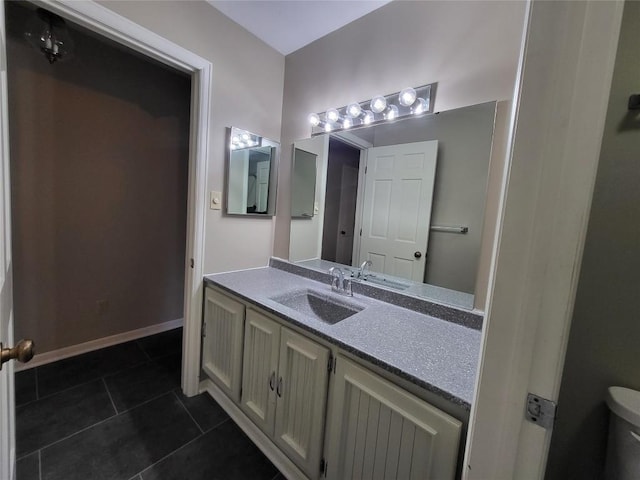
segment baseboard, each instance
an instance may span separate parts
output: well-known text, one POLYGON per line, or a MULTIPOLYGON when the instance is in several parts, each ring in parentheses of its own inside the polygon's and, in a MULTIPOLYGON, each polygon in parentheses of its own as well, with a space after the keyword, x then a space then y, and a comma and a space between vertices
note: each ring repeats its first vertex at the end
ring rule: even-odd
POLYGON ((226 412, 230 417, 285 477, 290 480, 309 480, 301 470, 273 443, 269 437, 250 420, 238 406, 209 379, 200 382, 200 391, 208 393, 226 412))
POLYGON ((89 352, 151 335, 174 329, 183 326, 183 318, 152 325, 138 329, 90 341, 35 355, 31 361, 25 364, 15 363, 15 371, 20 371, 25 370, 43 365, 66 358, 89 352))

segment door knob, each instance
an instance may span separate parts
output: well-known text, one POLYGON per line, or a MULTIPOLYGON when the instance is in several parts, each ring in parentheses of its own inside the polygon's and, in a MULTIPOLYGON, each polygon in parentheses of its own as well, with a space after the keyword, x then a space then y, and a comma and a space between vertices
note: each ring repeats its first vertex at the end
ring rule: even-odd
POLYGON ((417 251, 414 253, 414 257, 417 259, 421 258, 422 255, 420 251, 417 251))
POLYGON ((34 342, 31 340, 21 340, 14 348, 3 348, 2 343, 0 343, 0 370, 3 364, 9 360, 16 359, 23 364, 29 361, 33 358, 35 352, 34 347, 34 342))

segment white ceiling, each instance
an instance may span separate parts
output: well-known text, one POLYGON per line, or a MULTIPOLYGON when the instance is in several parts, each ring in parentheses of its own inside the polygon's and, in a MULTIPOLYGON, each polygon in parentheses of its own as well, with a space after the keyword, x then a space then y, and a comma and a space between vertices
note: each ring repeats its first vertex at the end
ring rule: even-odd
POLYGON ((286 55, 308 44, 390 2, 391 0, 249 0, 206 0, 213 6, 279 52, 286 55))

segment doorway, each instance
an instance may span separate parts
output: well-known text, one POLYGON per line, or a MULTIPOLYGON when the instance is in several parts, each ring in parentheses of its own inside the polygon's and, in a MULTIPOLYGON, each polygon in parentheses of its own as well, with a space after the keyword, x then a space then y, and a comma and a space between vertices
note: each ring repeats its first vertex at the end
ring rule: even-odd
POLYGON ((52 63, 24 40, 25 28, 36 14, 35 8, 26 3, 6 2, 11 163, 15 325, 17 338, 33 337, 40 353, 68 352, 70 347, 133 331, 181 323, 183 305, 188 175, 191 81, 189 75, 167 67, 67 21, 67 26, 75 48, 71 58, 52 63))

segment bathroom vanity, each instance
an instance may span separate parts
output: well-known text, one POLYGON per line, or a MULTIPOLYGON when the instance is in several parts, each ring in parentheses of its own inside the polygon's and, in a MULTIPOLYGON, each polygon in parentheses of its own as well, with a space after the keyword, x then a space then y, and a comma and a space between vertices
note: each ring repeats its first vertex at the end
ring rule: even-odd
POLYGON ((315 272, 308 278, 284 270, 286 262, 271 262, 277 266, 206 276, 204 305, 201 389, 209 392, 268 457, 289 478, 435 478, 455 478, 471 404, 480 345, 482 316, 474 313, 407 297, 406 308, 374 298, 389 298, 387 290, 364 288, 354 282, 354 297, 333 293, 327 275, 315 272))

